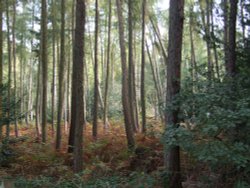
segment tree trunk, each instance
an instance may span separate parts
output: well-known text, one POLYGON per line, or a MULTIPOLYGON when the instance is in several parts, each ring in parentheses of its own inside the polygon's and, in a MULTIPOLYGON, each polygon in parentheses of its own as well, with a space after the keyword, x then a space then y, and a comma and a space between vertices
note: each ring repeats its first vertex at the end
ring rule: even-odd
MULTIPOLYGON (((76 17, 75 40, 74 46, 73 57, 73 67, 72 90, 72 102, 71 129, 73 129, 69 131, 74 131, 73 137, 75 142, 73 143, 74 149, 73 157, 74 163, 73 168, 76 173, 80 172, 83 168, 83 153, 82 149, 83 135, 84 113, 83 106, 84 108, 83 99, 83 80, 84 58, 84 43, 85 21, 85 0, 77 0, 76 9, 76 17)), ((72 143, 71 144, 72 147, 72 143)))
POLYGON ((76 0, 73 0, 72 5, 72 14, 71 27, 72 31, 71 33, 72 45, 71 43, 72 47, 71 54, 72 54, 71 61, 69 61, 68 64, 68 75, 67 73, 68 85, 67 92, 68 98, 67 103, 68 101, 68 121, 70 125, 71 119, 71 99, 70 101, 71 97, 71 86, 70 82, 71 84, 72 75, 71 62, 73 60, 73 56, 74 40, 74 34, 75 30, 74 32, 75 24, 75 12, 76 4, 76 0))
MULTIPOLYGON (((184 13, 184 0, 180 0, 178 1, 174 0, 170 0, 170 4, 169 27, 169 40, 168 53, 169 57, 167 65, 167 93, 166 100, 167 104, 172 102, 175 97, 180 91, 181 67, 182 42, 183 29, 184 13)), ((167 168, 170 174, 170 178, 169 185, 170 188, 177 188, 182 187, 181 183, 180 164, 180 150, 179 146, 173 146, 165 153, 167 157, 167 168)), ((170 126, 174 128, 174 129, 178 129, 178 125, 179 121, 178 116, 178 109, 174 110, 169 110, 166 114, 166 126, 170 126)))
POLYGON ((216 45, 215 37, 214 28, 214 23, 213 8, 214 3, 213 0, 211 0, 210 7, 211 23, 211 37, 212 41, 211 41, 214 54, 215 66, 216 74, 218 79, 220 80, 220 76, 219 63, 218 53, 216 45))
POLYGON ((234 76, 236 73, 236 24, 237 12, 238 0, 230 0, 230 5, 229 22, 229 29, 228 47, 229 51, 228 56, 228 64, 226 64, 226 71, 229 76, 234 76))
MULTIPOLYGON (((24 93, 24 85, 23 74, 24 60, 22 52, 20 55, 20 76, 19 74, 20 83, 19 88, 20 86, 20 91, 19 96, 21 100, 20 101, 20 114, 23 114, 24 113, 23 109, 24 103, 24 97, 23 99, 24 93)), ((24 45, 24 41, 22 36, 21 41, 21 47, 22 49, 24 45)), ((23 119, 20 119, 20 123, 22 127, 23 121, 23 119)), ((32 14, 32 20, 32 22, 34 17, 33 16, 35 14, 32 14)), ((31 50, 32 52, 32 49, 31 50)))
MULTIPOLYGON (((52 132, 54 136, 55 127, 54 129, 55 124, 55 120, 56 114, 55 110, 56 102, 56 41, 55 37, 56 33, 55 26, 56 25, 55 21, 55 17, 53 15, 52 20, 52 73, 52 86, 51 84, 52 90, 51 88, 52 96, 52 107, 51 111, 52 127, 52 132)), ((52 0, 52 14, 54 14, 55 10, 55 0, 52 0)))
POLYGON ((157 75, 156 71, 155 70, 152 58, 150 54, 149 47, 146 41, 146 46, 148 58, 149 60, 152 73, 154 84, 156 90, 156 94, 158 102, 157 104, 159 113, 160 115, 160 119, 161 117, 162 122, 164 122, 164 117, 163 113, 161 109, 161 105, 163 102, 163 98, 162 93, 160 87, 162 86, 159 86, 159 80, 158 80, 156 75, 157 75))
POLYGON ((39 57, 38 64, 37 80, 37 84, 36 99, 36 104, 35 108, 36 118, 36 127, 37 139, 40 140, 41 131, 40 124, 40 119, 41 115, 40 106, 41 105, 40 102, 41 100, 40 99, 42 95, 41 84, 41 69, 42 65, 39 57))
MULTIPOLYGON (((34 110, 33 109, 33 86, 33 73, 34 75, 32 68, 33 70, 33 66, 31 64, 30 67, 30 72, 29 89, 29 106, 28 108, 30 112, 30 116, 31 116, 30 120, 33 121, 34 110)), ((21 93, 20 98, 23 98, 23 83, 22 85, 23 78, 22 80, 23 75, 22 60, 20 60, 21 64, 20 62, 20 93, 21 93)), ((34 0, 32 0, 32 21, 31 19, 32 30, 34 30, 34 26, 35 12, 35 5, 34 0)), ((30 52, 32 53, 34 50, 34 39, 32 38, 30 42, 31 48, 30 52)), ((30 62, 33 63, 35 63, 35 57, 33 56, 30 57, 30 62)), ((22 36, 22 43, 21 41, 22 46, 24 45, 23 38, 22 36)), ((22 110, 22 104, 21 106, 21 112, 22 110)))
POLYGON ((95 0, 95 46, 94 53, 95 51, 94 60, 94 91, 93 116, 93 138, 95 139, 97 138, 98 124, 97 126, 98 114, 98 87, 99 83, 98 74, 98 41, 99 25, 98 27, 99 21, 99 15, 98 0, 95 0))
POLYGON ((65 81, 64 77, 65 67, 65 35, 65 0, 61 0, 61 40, 60 53, 60 57, 59 76, 59 99, 58 104, 57 125, 57 129, 56 144, 56 148, 57 150, 60 149, 61 145, 61 124, 62 114, 62 110, 64 103, 64 85, 65 81))
POLYGON ((15 135, 17 138, 18 136, 18 131, 16 112, 17 108, 16 103, 16 96, 17 98, 16 91, 17 93, 16 88, 17 88, 16 79, 16 43, 15 36, 16 38, 15 34, 16 20, 16 1, 14 1, 13 4, 13 10, 12 27, 12 47, 13 51, 12 49, 13 63, 13 78, 14 88, 14 92, 13 96, 14 98, 13 103, 14 101, 14 107, 13 111, 14 119, 15 135))
MULTIPOLYGON (((0 0, 0 88, 2 87, 3 83, 3 0, 0 0)), ((0 93, 0 117, 1 119, 3 115, 2 110, 2 93, 0 93)), ((0 138, 2 138, 2 129, 3 131, 2 126, 4 125, 0 124, 0 138)))
POLYGON ((245 0, 241 0, 240 3, 240 8, 241 6, 240 12, 241 18, 242 32, 242 39, 244 47, 246 47, 246 35, 245 37, 246 33, 246 24, 244 20, 244 12, 245 4, 245 0))
MULTIPOLYGON (((71 120, 70 115, 70 85, 71 69, 71 65, 70 67, 72 57, 72 53, 70 53, 71 55, 69 58, 67 66, 68 71, 67 69, 67 91, 66 90, 67 94, 66 93, 67 97, 66 100, 67 106, 67 121, 69 126, 71 120)), ((68 129, 67 128, 66 133, 68 133, 68 129)))
POLYGON ((135 82, 135 67, 134 63, 133 44, 133 9, 133 0, 129 0, 128 3, 128 17, 129 41, 129 50, 128 54, 129 58, 129 74, 128 78, 129 88, 129 97, 130 111, 132 122, 131 121, 134 131, 137 132, 138 130, 138 124, 136 114, 137 107, 136 105, 136 101, 135 82))
POLYGON ((112 7, 112 2, 113 1, 109 0, 109 5, 108 22, 108 33, 107 50, 107 54, 106 71, 106 78, 105 85, 104 102, 104 129, 107 129, 109 127, 108 116, 108 96, 109 86, 110 68, 110 55, 111 37, 111 25, 112 7))
POLYGON ((9 11, 9 7, 8 0, 6 0, 6 12, 7 36, 7 40, 8 56, 8 100, 7 98, 8 106, 7 115, 8 121, 6 127, 6 137, 8 138, 10 135, 10 110, 11 106, 10 102, 11 90, 11 85, 12 81, 11 79, 12 67, 12 63, 11 48, 10 31, 10 26, 9 11))
POLYGON ((211 42, 211 31, 210 26, 211 28, 210 13, 210 2, 211 4, 210 0, 206 0, 206 18, 205 31, 206 35, 207 49, 208 65, 208 79, 211 80, 212 80, 214 74, 213 73, 213 62, 211 48, 212 47, 211 44, 212 40, 211 42))
POLYGON ((191 71, 192 81, 198 81, 197 65, 196 60, 195 48, 194 46, 193 29, 194 21, 192 11, 193 13, 193 5, 190 9, 189 27, 190 39, 191 55, 191 63, 192 69, 191 71))
POLYGON ((228 38, 229 34, 228 25, 228 0, 224 0, 223 2, 224 8, 223 6, 224 10, 224 16, 223 14, 224 20, 224 51, 225 67, 227 73, 227 69, 229 62, 228 64, 229 60, 229 50, 228 43, 229 39, 228 38))
POLYGON ((142 34, 141 51, 141 97, 142 121, 142 132, 145 133, 146 131, 146 109, 145 92, 145 20, 146 4, 146 0, 143 0, 142 5, 142 34))
POLYGON ((125 127, 127 139, 128 148, 132 150, 134 149, 135 145, 135 143, 133 131, 131 124, 132 120, 131 115, 129 111, 129 102, 128 95, 129 97, 128 88, 128 75, 126 57, 126 53, 124 37, 124 27, 123 22, 124 24, 122 13, 121 1, 120 0, 116 0, 117 9, 119 30, 119 34, 120 50, 121 57, 122 75, 122 97, 123 111, 124 115, 125 127))
POLYGON ((162 41, 159 31, 159 30, 155 24, 154 23, 152 17, 150 17, 150 21, 153 27, 153 30, 159 42, 161 48, 162 54, 164 58, 165 63, 168 59, 167 54, 167 53, 163 44, 162 41))
MULTIPOLYGON (((27 117, 28 115, 27 119, 28 123, 32 118, 32 112, 33 108, 32 110, 33 104, 32 97, 32 93, 33 77, 33 73, 32 66, 33 65, 29 66, 29 78, 28 93, 28 103, 27 108, 28 106, 27 110, 28 108, 29 113, 27 113, 27 117)), ((30 62, 32 62, 31 59, 30 62)))
MULTIPOLYGON (((98 86, 98 91, 97 89, 98 93, 99 102, 98 100, 98 102, 100 105, 101 109, 105 110, 104 109, 104 101, 103 101, 101 89, 99 83, 98 86)), ((95 54, 94 56, 91 50, 90 57, 91 55, 91 61, 94 68, 95 65, 95 56, 94 58, 95 54)), ((90 44, 90 49, 94 48, 93 47, 91 37, 90 28, 88 33, 90 40, 89 42, 90 44)), ((85 69, 86 73, 88 71, 87 68, 87 64, 84 65, 86 70, 85 69)), ((88 82, 88 74, 86 74, 86 82, 88 82)), ((92 111, 93 113, 93 109, 92 107, 92 111)))
POLYGON ((202 0, 199 0, 200 2, 201 18, 203 27, 204 27, 205 36, 205 40, 207 48, 207 76, 208 80, 210 80, 212 79, 213 71, 213 65, 211 53, 211 43, 210 26, 210 10, 209 12, 210 4, 210 0, 206 0, 206 12, 205 9, 202 5, 203 5, 202 0))
MULTIPOLYGON (((69 97, 70 79, 70 66, 72 57, 71 50, 71 46, 72 46, 70 42, 71 40, 71 35, 70 33, 67 37, 68 41, 64 44, 66 44, 65 49, 66 54, 65 63, 66 67, 65 68, 65 76, 66 74, 65 81, 64 98, 64 102, 65 106, 64 111, 64 130, 67 135, 69 128, 69 97)), ((68 22, 68 27, 72 27, 70 25, 70 22, 68 22)))
POLYGON ((46 143, 46 132, 47 114, 47 71, 48 67, 47 62, 47 2, 46 0, 42 0, 41 19, 41 54, 42 72, 42 79, 43 77, 42 84, 43 93, 42 98, 42 142, 46 143))

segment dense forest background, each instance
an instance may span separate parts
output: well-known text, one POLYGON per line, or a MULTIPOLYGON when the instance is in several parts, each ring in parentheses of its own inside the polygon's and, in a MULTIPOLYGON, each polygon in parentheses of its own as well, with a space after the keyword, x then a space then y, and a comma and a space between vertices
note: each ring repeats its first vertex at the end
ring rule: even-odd
POLYGON ((249 178, 250 154, 249 138, 250 122, 250 0, 244 0, 123 0, 59 0, 0 0, 0 139, 0 177, 6 182, 19 187, 169 187, 234 187, 241 188, 250 186, 249 178))

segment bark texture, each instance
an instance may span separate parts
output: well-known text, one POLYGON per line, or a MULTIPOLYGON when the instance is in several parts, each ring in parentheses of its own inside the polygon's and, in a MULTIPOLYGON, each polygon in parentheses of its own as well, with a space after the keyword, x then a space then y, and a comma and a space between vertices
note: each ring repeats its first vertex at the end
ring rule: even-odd
POLYGON ((118 17, 119 33, 120 52, 121 56, 122 76, 122 101, 124 117, 125 124, 125 128, 127 139, 128 148, 133 150, 135 146, 135 142, 134 137, 132 126, 132 120, 131 115, 129 109, 129 100, 128 95, 129 97, 128 82, 128 74, 126 56, 126 52, 124 36, 124 27, 123 22, 124 24, 122 13, 121 1, 120 0, 116 0, 117 10, 118 17))
POLYGON ((142 126, 142 132, 145 133, 146 131, 146 109, 145 92, 145 22, 146 4, 146 0, 143 0, 142 5, 142 34, 141 51, 141 102, 142 126))
POLYGON ((94 95, 93 118, 93 138, 95 139, 97 138, 98 124, 97 126, 98 114, 98 87, 99 83, 98 74, 98 38, 99 26, 98 28, 99 20, 99 15, 98 4, 98 0, 96 0, 95 3, 95 47, 94 64, 94 95))
POLYGON ((108 35, 107 48, 107 52, 106 73, 105 89, 104 98, 104 126, 105 130, 109 125, 108 118, 108 95, 109 87, 110 69, 110 56, 111 38, 111 26, 112 8, 112 2, 113 1, 109 0, 109 6, 108 23, 108 35))
POLYGON ((229 24, 228 43, 228 55, 226 67, 226 71, 229 76, 232 76, 236 74, 236 26, 237 12, 238 0, 230 0, 230 7, 229 20, 229 24))
POLYGON ((56 145, 56 149, 60 149, 61 145, 61 126, 62 112, 64 100, 64 88, 65 78, 64 74, 65 70, 65 32, 65 0, 61 0, 61 42, 60 57, 59 76, 59 98, 58 105, 57 124, 57 128, 56 145))
MULTIPOLYGON (((184 0, 180 0, 178 1, 174 0, 170 0, 169 33, 168 59, 167 66, 167 91, 166 102, 171 103, 175 97, 180 91, 181 67, 182 43, 183 28, 184 14, 184 0)), ((169 185, 170 188, 177 188, 181 187, 180 160, 180 151, 179 146, 172 146, 169 151, 166 151, 167 159, 167 168, 170 174, 170 178, 169 185)), ((178 115, 178 110, 169 110, 166 114, 166 126, 171 126, 175 129, 179 128, 177 124, 179 122, 178 115)))
POLYGON ((73 143, 69 143, 73 148, 73 168, 76 173, 80 172, 83 168, 83 144, 82 146, 83 138, 84 112, 83 89, 83 80, 84 58, 84 43, 85 21, 85 0, 76 0, 76 16, 75 38, 74 42, 73 57, 73 68, 72 85, 72 89, 71 122, 71 127, 70 131, 72 135, 73 139, 73 143))
POLYGON ((42 71, 42 88, 43 92, 42 97, 42 142, 46 142, 46 132, 47 114, 47 71, 48 67, 47 58, 47 2, 46 0, 42 0, 41 25, 41 53, 42 71))
MULTIPOLYGON (((2 23, 3 19, 3 0, 0 0, 0 87, 2 87, 3 81, 3 21, 2 23)), ((2 116, 2 94, 0 94, 0 119, 2 116)), ((2 123, 0 126, 0 139, 2 136, 2 123)))

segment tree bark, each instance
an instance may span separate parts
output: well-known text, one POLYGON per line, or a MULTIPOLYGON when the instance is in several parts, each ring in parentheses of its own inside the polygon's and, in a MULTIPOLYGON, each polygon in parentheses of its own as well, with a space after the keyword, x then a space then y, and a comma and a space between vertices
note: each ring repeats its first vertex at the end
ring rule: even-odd
POLYGON ((106 71, 106 78, 105 85, 104 102, 104 127, 106 130, 108 126, 109 128, 108 115, 108 96, 109 86, 110 68, 110 55, 111 37, 111 25, 112 7, 112 2, 113 1, 109 0, 109 5, 108 22, 108 33, 107 50, 107 54, 106 71))
POLYGON ((210 7, 211 23, 211 37, 212 41, 211 41, 214 54, 215 66, 216 74, 218 79, 220 80, 220 76, 219 63, 218 53, 216 45, 214 29, 214 23, 213 8, 214 4, 213 0, 211 0, 210 7))
POLYGON ((6 0, 6 15, 7 35, 7 39, 8 57, 8 97, 7 101, 8 105, 7 115, 8 121, 6 127, 6 137, 8 138, 10 135, 10 109, 11 103, 10 105, 11 88, 12 81, 11 77, 12 69, 12 59, 11 48, 10 31, 10 27, 9 10, 9 5, 8 0, 6 0))
POLYGON ((202 24, 204 28, 205 36, 205 40, 207 48, 207 76, 208 80, 212 80, 213 70, 213 65, 211 51, 211 43, 210 26, 210 0, 206 0, 206 7, 201 6, 203 5, 203 4, 202 0, 198 0, 200 1, 200 6, 201 14, 202 24))
POLYGON ((240 8, 241 6, 240 12, 241 18, 242 32, 242 39, 244 47, 246 47, 246 24, 244 20, 244 12, 245 4, 245 0, 241 0, 240 3, 240 8))
POLYGON ((229 34, 228 25, 228 0, 224 0, 223 2, 224 8, 223 6, 224 10, 224 16, 223 14, 224 20, 224 50, 225 66, 226 71, 227 73, 227 69, 229 62, 229 48, 228 43, 229 39, 228 38, 229 34))
POLYGON ((57 129, 56 144, 56 148, 57 150, 60 149, 61 145, 61 124, 62 114, 62 110, 64 103, 64 88, 65 78, 64 74, 65 70, 65 48, 65 0, 61 0, 61 37, 60 56, 59 76, 59 99, 58 104, 57 125, 57 129))
POLYGON ((141 97, 142 121, 142 132, 145 133, 146 133, 146 109, 145 92, 145 22, 146 4, 146 0, 143 0, 142 5, 142 34, 141 51, 141 97))
MULTIPOLYGON (((171 103, 174 99, 176 95, 180 92, 181 67, 182 43, 183 28, 184 16, 184 0, 180 0, 178 1, 174 0, 170 0, 169 30, 168 62, 167 67, 167 91, 166 100, 167 104, 171 103)), ((167 161, 166 165, 170 175, 169 188, 177 188, 182 187, 181 183, 180 164, 180 150, 179 146, 172 146, 165 154, 167 157, 167 161)), ((166 126, 170 126, 175 129, 178 129, 178 124, 179 120, 178 117, 178 109, 176 110, 169 110, 166 114, 166 126)))
POLYGON ((94 59, 94 91, 93 116, 93 138, 95 139, 97 138, 98 130, 97 124, 98 116, 98 87, 99 83, 98 74, 98 43, 99 23, 99 15, 98 0, 96 0, 95 3, 95 45, 94 53, 95 51, 94 59))
POLYGON ((52 112, 51 116, 52 122, 52 132, 54 135, 55 127, 54 129, 55 124, 55 120, 56 114, 55 110, 56 102, 56 76, 56 42, 56 31, 55 26, 56 28, 55 18, 54 13, 55 15, 55 0, 52 0, 52 16, 53 14, 52 21, 52 72, 53 70, 52 77, 52 86, 51 84, 52 90, 51 89, 52 95, 52 112))
POLYGON ((82 149, 83 135, 84 113, 83 106, 84 108, 83 93, 83 80, 84 58, 84 43, 85 21, 85 0, 77 0, 76 5, 76 17, 75 40, 74 46, 73 57, 73 66, 72 89, 72 103, 71 128, 73 128, 74 134, 74 151, 73 155, 74 161, 73 166, 74 172, 79 173, 83 168, 83 153, 82 149))
POLYGON ((46 132, 47 114, 47 71, 48 67, 47 58, 47 2, 46 0, 42 0, 41 19, 41 53, 42 71, 42 79, 43 77, 42 84, 43 93, 42 98, 42 142, 46 143, 46 132))
POLYGON ((228 56, 228 64, 226 64, 226 71, 229 76, 234 76, 236 73, 236 24, 237 12, 238 0, 230 0, 230 5, 229 22, 229 29, 228 47, 229 51, 228 56))
POLYGON ((40 119, 41 115, 40 106, 41 105, 40 102, 41 100, 40 99, 42 95, 41 84, 41 66, 42 68, 41 62, 39 57, 38 64, 37 81, 36 99, 35 114, 36 112, 36 127, 37 139, 40 140, 41 131, 40 124, 40 119))
POLYGON ((124 117, 125 124, 125 128, 127 139, 128 148, 132 150, 134 149, 135 145, 134 135, 132 127, 132 120, 131 115, 129 111, 129 102, 128 95, 129 97, 128 88, 128 75, 126 57, 126 51, 124 37, 124 27, 123 22, 124 24, 122 13, 121 2, 120 0, 116 0, 117 9, 118 19, 119 34, 120 52, 121 56, 122 76, 122 101, 124 117))
POLYGON ((161 117, 162 122, 164 122, 164 115, 161 109, 161 104, 163 103, 163 99, 161 87, 159 83, 159 80, 156 75, 157 75, 157 71, 154 70, 157 69, 153 67, 155 67, 149 50, 149 47, 146 41, 146 46, 148 58, 149 60, 152 73, 154 84, 156 90, 156 94, 158 102, 157 104, 159 113, 160 115, 160 119, 161 117))
POLYGON ((166 50, 162 42, 161 36, 160 35, 159 30, 153 21, 152 17, 150 17, 150 21, 153 27, 153 30, 159 42, 161 48, 162 54, 164 58, 165 63, 168 59, 166 50))
POLYGON ((17 95, 16 94, 17 91, 16 90, 17 86, 16 81, 16 42, 15 38, 16 36, 15 32, 16 22, 16 0, 13 3, 13 10, 12 27, 12 46, 13 66, 13 77, 14 91, 14 95, 13 93, 14 101, 13 99, 14 105, 13 113, 14 117, 14 122, 15 136, 18 137, 18 130, 16 112, 17 111, 16 100, 17 95))
POLYGON ((196 57, 194 44, 194 40, 193 35, 194 37, 193 31, 193 27, 194 21, 192 13, 193 11, 193 5, 190 9, 189 27, 190 39, 191 55, 191 63, 192 69, 191 71, 192 81, 198 81, 197 65, 196 61, 196 57))
POLYGON ((75 14, 76 4, 76 0, 73 0, 72 5, 72 12, 71 29, 72 29, 71 36, 72 42, 71 46, 72 44, 71 52, 72 56, 72 60, 68 62, 68 75, 67 73, 68 81, 68 86, 67 90, 68 100, 67 99, 68 105, 68 121, 70 125, 71 119, 71 90, 72 92, 71 87, 73 85, 69 84, 71 83, 72 75, 72 70, 71 61, 73 60, 73 56, 74 40, 74 33, 75 29, 74 31, 75 25, 75 14))
POLYGON ((135 67, 134 63, 133 44, 133 10, 132 10, 134 6, 133 3, 135 1, 131 0, 128 0, 128 24, 129 34, 128 32, 129 38, 129 50, 128 54, 129 60, 129 74, 128 78, 129 88, 128 86, 129 92, 129 97, 130 111, 131 117, 132 123, 131 121, 134 131, 137 132, 138 130, 138 124, 136 114, 137 107, 136 105, 136 101, 135 82, 135 67))
POLYGON ((211 49, 212 49, 211 32, 211 31, 210 27, 211 28, 210 11, 210 2, 211 4, 210 0, 206 0, 206 21, 205 28, 207 47, 208 66, 208 79, 211 80, 212 80, 214 74, 213 73, 213 62, 211 49))
POLYGON ((29 125, 29 121, 33 119, 32 118, 33 113, 32 115, 33 99, 32 91, 33 79, 33 75, 32 66, 33 65, 29 66, 29 77, 30 75, 28 82, 29 80, 28 91, 28 101, 27 108, 29 112, 28 114, 27 112, 27 122, 29 125))
MULTIPOLYGON (((0 88, 2 87, 3 83, 3 0, 0 0, 0 88)), ((0 93, 0 117, 1 119, 3 115, 2 110, 2 93, 0 93)), ((2 129, 3 131, 2 126, 4 125, 0 124, 0 138, 2 138, 2 129)))

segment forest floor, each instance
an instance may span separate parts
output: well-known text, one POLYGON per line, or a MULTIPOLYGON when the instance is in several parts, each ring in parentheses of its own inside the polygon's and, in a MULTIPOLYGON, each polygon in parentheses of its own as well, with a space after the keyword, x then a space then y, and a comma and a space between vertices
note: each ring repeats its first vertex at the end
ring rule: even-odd
MULTIPOLYGON (((162 130, 161 123, 153 120, 150 120, 148 132, 146 135, 139 133, 135 135, 136 141, 136 149, 134 153, 128 152, 125 132, 121 122, 111 122, 111 126, 106 132, 100 122, 98 140, 93 140, 92 135, 92 127, 89 123, 84 130, 84 172, 77 177, 85 181, 94 181, 102 179, 106 177, 112 179, 113 176, 130 178, 136 185, 143 184, 149 185, 152 181, 156 182, 162 180, 161 174, 164 170, 163 165, 163 146, 160 141, 162 130), (146 177, 150 173, 150 178, 146 177), (140 177, 135 179, 134 181, 133 177, 140 177)), ((64 131, 62 137, 62 147, 60 151, 55 151, 55 135, 49 125, 47 135, 48 135, 46 144, 42 144, 37 140, 36 135, 35 128, 29 127, 23 127, 19 129, 20 138, 26 138, 24 139, 17 140, 9 144, 11 149, 14 153, 13 158, 5 162, 7 163, 0 168, 0 179, 7 177, 12 178, 17 178, 22 177, 29 181, 41 177, 50 177, 59 182, 66 179, 71 179, 76 177, 72 170, 72 155, 67 153, 68 134, 64 131)), ((14 141, 14 135, 12 135, 14 141)))
MULTIPOLYGON (((45 144, 37 140, 35 127, 19 127, 19 138, 15 138, 13 129, 12 134, 8 144, 0 143, 0 188, 1 188, 1 181, 4 180, 5 188, 48 188, 65 188, 98 187, 108 188, 113 187, 136 188, 163 187, 167 176, 164 169, 164 151, 162 142, 161 142, 163 127, 161 123, 149 118, 147 134, 143 134, 139 133, 135 134, 136 142, 136 148, 133 153, 128 151, 124 127, 122 122, 112 122, 108 130, 104 130, 102 123, 99 123, 99 130, 98 139, 94 140, 92 136, 92 126, 87 123, 84 133, 83 155, 84 163, 84 169, 82 173, 78 174, 74 174, 72 168, 72 154, 67 154, 68 133, 63 130, 62 137, 62 148, 58 151, 55 150, 55 133, 52 132, 51 125, 48 125, 47 140, 45 144)), ((215 182, 218 175, 211 173, 208 166, 194 160, 181 150, 181 156, 182 184, 184 188, 210 187, 206 184, 201 184, 201 179, 205 177, 206 181, 215 182)), ((214 187, 228 187, 219 185, 214 187)))

